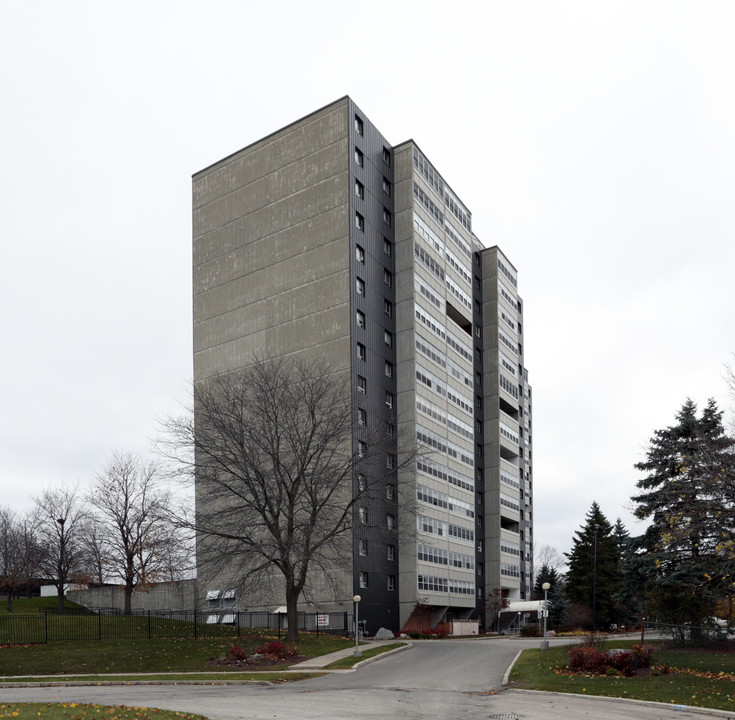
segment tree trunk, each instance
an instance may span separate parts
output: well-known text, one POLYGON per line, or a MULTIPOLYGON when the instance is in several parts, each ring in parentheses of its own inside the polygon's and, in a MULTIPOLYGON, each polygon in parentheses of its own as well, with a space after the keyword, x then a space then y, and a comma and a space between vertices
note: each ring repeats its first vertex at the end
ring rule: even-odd
POLYGON ((124 615, 132 615, 132 594, 134 586, 132 582, 127 581, 125 586, 124 605, 124 615))
POLYGON ((286 595, 287 607, 287 619, 288 623, 287 634, 287 639, 289 643, 298 644, 298 604, 299 592, 293 586, 293 584, 287 581, 286 595))
POLYGON ((6 604, 6 608, 8 613, 12 613, 13 612, 12 605, 12 593, 10 589, 8 589, 7 593, 6 604))
POLYGON ((57 588, 57 596, 58 600, 57 605, 57 609, 59 614, 64 614, 64 586, 62 582, 57 588))

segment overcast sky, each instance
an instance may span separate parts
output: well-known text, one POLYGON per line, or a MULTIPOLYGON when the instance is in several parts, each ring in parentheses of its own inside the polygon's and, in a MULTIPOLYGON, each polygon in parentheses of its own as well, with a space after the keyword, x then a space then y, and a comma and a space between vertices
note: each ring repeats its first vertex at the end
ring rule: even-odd
POLYGON ((611 521, 620 516, 633 533, 641 531, 629 512, 640 460, 652 431, 670 424, 685 398, 731 405, 722 375, 735 350, 733 286, 735 267, 735 4, 728 2, 591 2, 386 2, 154 2, 0 0, 0 121, 1 179, 0 504, 25 507, 30 494, 61 482, 87 484, 115 449, 147 453, 159 419, 188 401, 192 371, 191 288, 191 174, 347 93, 392 143, 414 138, 473 214, 473 229, 485 245, 499 245, 519 270, 519 290, 525 301, 526 360, 534 392, 535 543, 565 550, 595 499, 611 521))

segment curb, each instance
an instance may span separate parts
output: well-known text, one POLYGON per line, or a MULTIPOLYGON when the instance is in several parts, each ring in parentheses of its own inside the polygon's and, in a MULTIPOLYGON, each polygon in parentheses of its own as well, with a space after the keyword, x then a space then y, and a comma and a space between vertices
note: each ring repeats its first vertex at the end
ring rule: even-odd
POLYGON ((735 718, 735 712, 725 710, 703 707, 653 701, 648 701, 631 698, 622 698, 607 696, 601 696, 589 694, 570 693, 536 690, 532 690, 517 688, 507 688, 502 692, 506 693, 531 694, 555 696, 573 699, 586 698, 611 702, 623 702, 635 705, 650 706, 657 707, 671 711, 682 711, 692 712, 700 714, 706 714, 714 717, 735 718))
POLYGON ((406 643, 398 648, 393 649, 358 662, 352 667, 351 671, 354 671, 370 663, 413 648, 413 643, 406 643))

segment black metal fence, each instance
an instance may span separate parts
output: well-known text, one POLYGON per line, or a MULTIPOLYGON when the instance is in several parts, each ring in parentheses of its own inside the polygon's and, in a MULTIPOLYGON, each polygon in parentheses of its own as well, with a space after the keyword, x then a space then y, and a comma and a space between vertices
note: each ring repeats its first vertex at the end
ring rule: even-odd
MULTIPOLYGON (((195 638, 238 637, 259 631, 265 634, 276 634, 280 638, 287 632, 287 617, 285 613, 239 611, 235 610, 201 611, 134 611, 132 615, 123 615, 118 609, 102 608, 85 613, 66 613, 46 612, 36 615, 0 615, 0 644, 19 644, 132 639, 195 638)), ((298 617, 299 631, 328 634, 349 635, 353 617, 346 612, 330 613, 313 613, 299 612, 298 617)))

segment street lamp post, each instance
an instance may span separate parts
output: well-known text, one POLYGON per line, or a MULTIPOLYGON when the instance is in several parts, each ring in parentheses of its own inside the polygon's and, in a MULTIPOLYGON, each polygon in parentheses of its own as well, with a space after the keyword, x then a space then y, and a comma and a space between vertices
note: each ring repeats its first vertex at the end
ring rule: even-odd
POLYGON ((353 652, 353 657, 361 657, 362 655, 358 645, 359 629, 359 603, 361 600, 361 596, 357 594, 353 596, 353 600, 355 609, 354 615, 355 625, 355 648, 353 652))
POLYGON ((543 624, 543 639, 540 646, 540 650, 544 650, 548 649, 549 644, 546 637, 547 629, 548 601, 548 591, 550 588, 550 583, 546 582, 542 584, 542 588, 544 591, 543 624))

